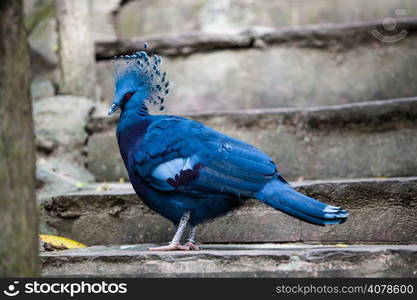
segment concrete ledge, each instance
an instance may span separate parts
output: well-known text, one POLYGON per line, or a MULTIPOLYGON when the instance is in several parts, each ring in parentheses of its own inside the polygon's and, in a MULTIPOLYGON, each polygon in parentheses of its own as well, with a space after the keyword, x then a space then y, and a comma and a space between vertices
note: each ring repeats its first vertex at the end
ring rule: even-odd
MULTIPOLYGON (((417 148, 417 98, 398 99, 301 109, 297 108, 283 109, 267 109, 214 112, 185 115, 219 131, 247 142, 261 149, 268 154, 279 164, 281 174, 292 180, 302 177, 306 179, 343 178, 413 176, 417 174, 417 162, 415 152, 417 148)), ((88 168, 99 180, 116 181, 121 177, 128 179, 120 156, 115 135, 115 128, 118 115, 112 118, 102 117, 94 118, 88 126, 90 137, 88 143, 88 168)))
POLYGON ((382 26, 382 19, 371 22, 334 25, 330 24, 301 27, 296 29, 252 28, 242 31, 214 33, 196 32, 184 35, 149 37, 101 42, 96 45, 98 61, 97 68, 97 77, 103 99, 109 104, 113 96, 113 80, 112 75, 113 65, 108 58, 121 54, 130 54, 142 49, 145 41, 149 42, 150 50, 163 55, 164 59, 163 69, 174 86, 165 104, 167 111, 173 112, 255 108, 286 107, 306 107, 415 96, 417 92, 416 76, 417 19, 398 19, 395 31, 386 31, 382 26), (399 37, 397 42, 384 42, 384 38, 395 41, 395 37, 399 37))
MULTIPOLYGON (((167 56, 180 56, 203 52, 232 49, 253 48, 264 48, 270 45, 281 45, 289 47, 302 47, 319 48, 334 47, 348 48, 354 45, 371 41, 375 41, 375 37, 369 33, 373 30, 378 30, 383 33, 382 24, 380 20, 371 22, 362 22, 346 24, 325 24, 304 26, 296 29, 258 28, 256 27, 230 33, 217 33, 195 32, 179 35, 157 36, 150 36, 143 38, 122 39, 110 41, 100 41, 96 42, 96 55, 97 59, 108 59, 118 55, 133 53, 140 50, 146 50, 143 46, 146 41, 150 46, 149 51, 167 56)), ((397 20, 397 26, 402 29, 407 30, 409 35, 417 33, 417 18, 407 18, 397 20)))
MULTIPOLYGON (((222 117, 227 118, 229 122, 241 127, 251 127, 260 122, 265 123, 271 126, 276 126, 282 124, 292 124, 298 127, 318 128, 329 127, 345 128, 347 125, 351 127, 363 125, 368 125, 372 126, 371 130, 377 130, 379 126, 387 124, 392 125, 399 121, 406 121, 417 122, 417 97, 405 98, 334 105, 300 108, 277 108, 234 110, 206 111, 198 113, 192 112, 184 112, 179 115, 202 122, 209 122, 215 118, 222 117)), ((114 130, 120 115, 116 114, 111 116, 99 116, 93 117, 87 126, 87 130, 91 133, 97 133, 104 132, 108 130, 114 130)))
POLYGON ((71 276, 78 277, 94 276, 105 277, 417 277, 417 245, 344 245, 340 247, 333 245, 324 246, 312 245, 282 245, 270 244, 268 245, 211 245, 203 246, 203 251, 189 252, 182 252, 178 251, 167 253, 146 251, 150 245, 139 245, 104 247, 103 246, 41 254, 42 268, 42 275, 49 277, 71 276))
MULTIPOLYGON (((344 207, 350 211, 351 217, 342 225, 322 227, 311 225, 297 220, 271 208, 255 200, 250 200, 241 208, 211 222, 201 225, 198 230, 198 241, 205 243, 244 243, 302 241, 311 242, 375 242, 406 243, 417 242, 417 177, 408 178, 336 180, 295 183, 296 188, 302 192, 330 204, 344 207)), ((110 184, 105 191, 97 191, 97 186, 92 186, 85 190, 52 198, 42 206, 42 212, 49 227, 56 234, 75 239, 88 245, 128 244, 170 241, 176 228, 168 221, 150 210, 134 193, 130 185, 110 184)))

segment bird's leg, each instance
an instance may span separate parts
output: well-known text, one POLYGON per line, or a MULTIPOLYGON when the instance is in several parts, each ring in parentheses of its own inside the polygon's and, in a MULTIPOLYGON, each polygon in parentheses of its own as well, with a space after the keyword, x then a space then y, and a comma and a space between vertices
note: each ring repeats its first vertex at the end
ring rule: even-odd
POLYGON ((193 226, 192 225, 190 234, 186 244, 184 246, 188 247, 190 251, 191 250, 200 250, 200 249, 196 244, 195 240, 196 232, 196 226, 193 226))
POLYGON ((153 251, 166 251, 185 250, 190 250, 189 247, 181 245, 180 240, 187 225, 188 221, 190 217, 190 212, 186 211, 183 215, 179 223, 177 231, 173 239, 168 246, 156 247, 151 248, 148 250, 153 251))

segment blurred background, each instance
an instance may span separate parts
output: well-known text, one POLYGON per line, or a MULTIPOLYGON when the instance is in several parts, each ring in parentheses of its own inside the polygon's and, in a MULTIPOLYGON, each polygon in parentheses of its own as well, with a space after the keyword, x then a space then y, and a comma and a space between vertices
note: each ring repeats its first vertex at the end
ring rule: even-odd
MULTIPOLYGON (((295 181, 410 176, 417 175, 415 120, 414 114, 416 101, 412 97, 417 95, 417 1, 408 0, 338 1, 312 0, 275 1, 233 0, 136 0, 80 1, 26 0, 24 4, 25 22, 29 35, 32 75, 31 89, 33 102, 37 151, 38 202, 44 205, 55 195, 63 195, 67 191, 84 188, 95 182, 124 182, 128 180, 115 137, 115 128, 118 116, 107 117, 106 113, 113 99, 112 59, 116 55, 130 54, 142 49, 145 41, 149 43, 149 51, 163 56, 162 69, 167 71, 173 87, 166 101, 166 113, 185 114, 225 133, 253 144, 272 156, 279 163, 283 176, 295 181)), ((54 223, 43 222, 46 230, 66 230, 53 216, 54 223)))
MULTIPOLYGON (((0 103, 1 128, 0 150, 20 136, 23 143, 12 149, 21 149, 20 154, 0 163, 17 162, 13 172, 2 166, 0 178, 16 177, 15 199, 6 199, 16 214, 3 213, 4 224, 11 224, 23 210, 12 204, 34 198, 20 187, 26 182, 36 195, 41 233, 61 235, 90 245, 131 244, 169 241, 173 225, 150 211, 133 193, 117 145, 115 131, 118 115, 108 117, 106 113, 113 99, 112 58, 117 55, 130 54, 143 49, 144 41, 149 43, 149 52, 162 55, 164 62, 162 66, 173 86, 166 102, 166 113, 188 116, 218 130, 257 146, 278 162, 282 175, 297 184, 298 189, 320 200, 349 209, 352 216, 346 224, 332 229, 312 227, 261 207, 248 208, 203 226, 199 235, 203 243, 249 243, 278 242, 415 244, 417 240, 417 133, 417 0, 158 0, 7 0, 9 12, 1 7, 3 41, 7 56, 0 51, 2 61, 14 63, 0 65, 8 70, 8 80, 0 80, 0 91, 8 89, 9 101, 0 103), (31 165, 36 166, 36 180, 30 187, 31 168, 24 179, 22 169, 31 165), (22 111, 13 111, 27 98, 27 102, 22 111), (29 111, 33 109, 33 131, 29 111)), ((342 263, 339 275, 414 274, 412 254, 398 255, 388 264, 383 253, 370 264, 367 258, 357 258, 365 264, 342 263), (349 273, 352 266, 358 272, 349 273)), ((44 256, 43 274, 83 275, 78 263, 48 264, 48 257, 44 256)), ((26 208, 27 216, 34 216, 34 205, 26 208)), ((8 248, 13 254, 25 241, 8 248)), ((11 263, 0 259, 0 276, 2 267, 11 263)), ((10 236, 1 239, 13 240, 15 235, 10 230, 10 236)))
MULTIPOLYGON (((92 0, 85 22, 91 22, 91 34, 82 38, 89 38, 94 42, 110 42, 96 48, 97 60, 95 67, 97 75, 97 99, 106 104, 110 103, 113 91, 110 58, 114 55, 127 54, 138 50, 142 44, 136 40, 149 41, 152 50, 164 55, 165 62, 164 66, 174 86, 167 105, 167 111, 172 112, 281 107, 299 107, 346 103, 414 96, 417 91, 415 71, 416 58, 414 37, 404 40, 401 44, 381 42, 371 34, 365 24, 379 22, 417 17, 417 2, 412 0, 373 0, 369 1, 315 0, 311 1, 303 0, 164 0, 148 1, 92 0), (363 25, 357 30, 339 30, 340 26, 354 28, 359 23, 363 25), (268 42, 268 32, 273 36, 282 32, 280 36, 268 42), (123 41, 122 46, 118 43, 109 43, 116 40, 123 41), (305 26, 315 28, 310 32, 305 26)), ((35 99, 56 94, 59 85, 58 48, 58 37, 54 0, 30 0, 25 2, 26 23, 29 31, 29 41, 31 46, 33 75, 32 94, 35 99)), ((381 34, 389 37, 398 34, 402 28, 393 24, 394 28, 387 30, 381 26, 381 34)))

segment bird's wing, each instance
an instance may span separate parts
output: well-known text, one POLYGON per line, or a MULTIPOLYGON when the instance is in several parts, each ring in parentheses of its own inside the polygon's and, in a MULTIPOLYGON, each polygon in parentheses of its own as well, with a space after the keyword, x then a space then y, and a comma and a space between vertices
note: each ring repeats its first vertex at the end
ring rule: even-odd
POLYGON ((156 189, 163 191, 177 191, 195 196, 205 192, 212 193, 228 193, 238 196, 250 196, 262 189, 265 184, 278 174, 276 166, 268 156, 251 145, 229 137, 215 131, 198 122, 178 117, 166 117, 153 123, 148 129, 140 146, 140 150, 135 153, 135 170, 140 177, 147 181, 156 189))

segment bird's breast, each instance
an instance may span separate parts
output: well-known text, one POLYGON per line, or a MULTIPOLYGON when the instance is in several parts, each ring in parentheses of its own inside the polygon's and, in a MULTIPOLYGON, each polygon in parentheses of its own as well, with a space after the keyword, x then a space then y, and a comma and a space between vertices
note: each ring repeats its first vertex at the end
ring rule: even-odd
POLYGON ((126 158, 128 153, 134 151, 138 151, 139 148, 145 134, 150 124, 149 120, 142 120, 144 121, 133 122, 126 124, 119 122, 117 130, 117 138, 119 146, 120 152, 124 160, 126 158))

